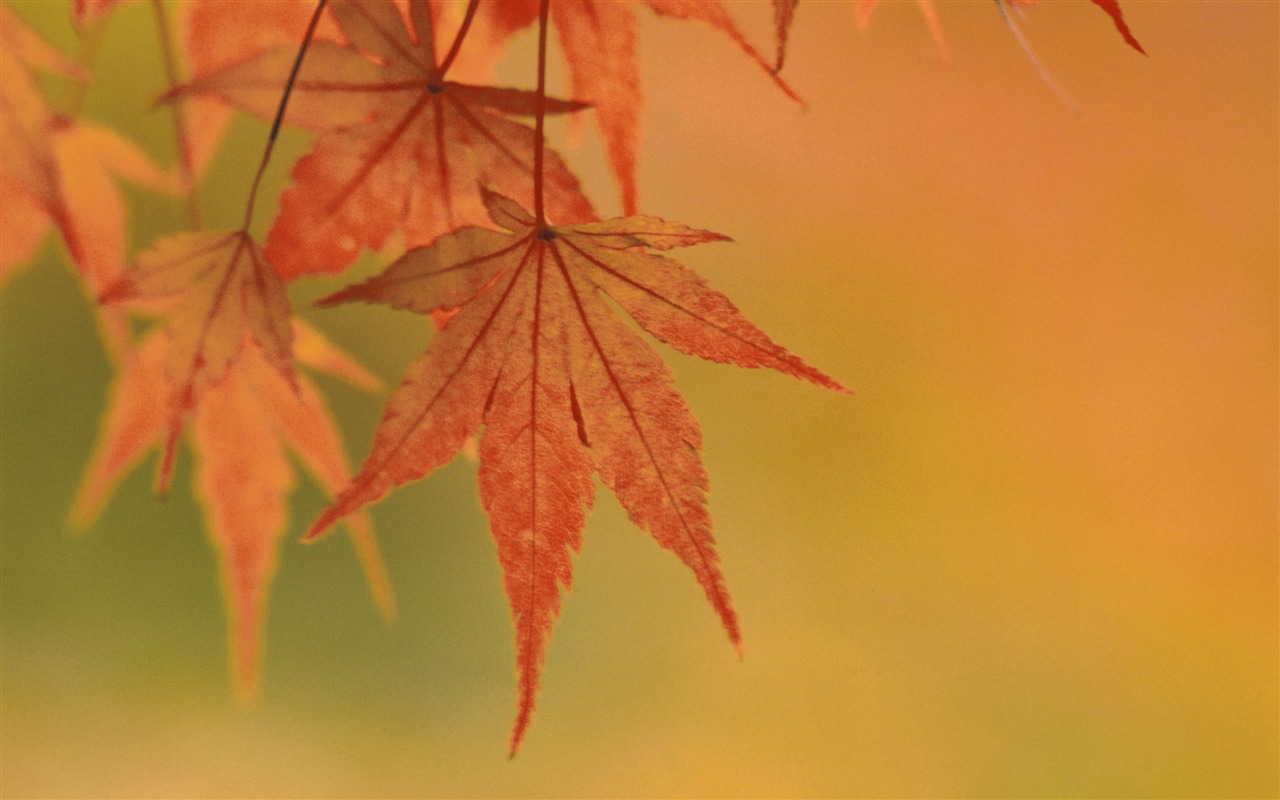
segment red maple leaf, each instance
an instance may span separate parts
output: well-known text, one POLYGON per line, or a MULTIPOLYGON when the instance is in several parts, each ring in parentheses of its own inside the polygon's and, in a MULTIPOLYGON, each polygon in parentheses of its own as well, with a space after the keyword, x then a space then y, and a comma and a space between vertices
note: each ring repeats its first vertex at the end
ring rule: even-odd
POLYGON ((705 498, 707 479, 699 454, 701 431, 662 361, 605 302, 610 297, 650 334, 687 354, 748 367, 769 367, 839 391, 844 387, 774 343, 697 275, 673 260, 649 252, 726 238, 645 215, 542 229, 517 203, 486 190, 484 198, 493 221, 509 233, 472 227, 441 237, 433 246, 410 251, 378 276, 321 302, 368 301, 424 313, 458 309, 390 398, 371 451, 353 482, 313 526, 310 537, 384 495, 392 487, 421 477, 450 460, 481 427, 479 480, 515 620, 520 699, 510 749, 517 749, 534 706, 545 649, 560 603, 560 587, 571 584, 571 553, 579 551, 585 511, 593 502, 593 471, 615 493, 632 520, 692 569, 735 646, 740 644, 738 624, 718 565, 705 498))
MULTIPOLYGON (((380 248, 394 230, 402 230, 408 247, 423 245, 458 226, 482 221, 486 215, 476 188, 482 180, 520 198, 532 197, 533 131, 507 115, 534 113, 534 92, 462 84, 445 79, 451 61, 437 58, 432 14, 425 0, 411 0, 408 20, 391 0, 336 0, 328 7, 348 43, 314 42, 307 54, 291 97, 288 119, 321 132, 313 150, 294 166, 292 186, 281 196, 280 213, 267 237, 266 254, 286 279, 309 273, 339 271, 352 262, 363 247, 380 248)), ((215 95, 266 118, 273 115, 298 48, 292 45, 273 49, 223 69, 196 77, 186 91, 203 95, 215 95)), ((558 157, 548 151, 544 168, 549 210, 558 218, 593 218, 593 212, 576 179, 558 157)), ((580 103, 548 100, 547 111, 559 113, 584 107, 580 103)))

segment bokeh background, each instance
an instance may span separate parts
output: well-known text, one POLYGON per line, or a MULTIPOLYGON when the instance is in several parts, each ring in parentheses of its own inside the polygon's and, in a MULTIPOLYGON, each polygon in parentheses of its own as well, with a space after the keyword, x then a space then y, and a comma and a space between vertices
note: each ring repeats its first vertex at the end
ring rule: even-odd
MULTIPOLYGON (((313 486, 299 488, 266 625, 266 670, 257 707, 236 708, 228 684, 221 597, 184 456, 168 500, 150 495, 151 460, 125 482, 92 532, 75 537, 65 521, 110 379, 86 302, 53 241, 0 291, 0 487, 3 713, 0 788, 4 796, 984 796, 1274 797, 1277 793, 1277 322, 1280 3, 1124 1, 1123 9, 1150 58, 1132 52, 1089 2, 1042 2, 1020 24, 1080 114, 1044 84, 989 2, 939 2, 952 59, 942 64, 914 3, 884 3, 860 33, 849 2, 801 3, 785 74, 808 105, 789 104, 732 45, 700 27, 641 16, 645 93, 642 207, 648 212, 730 234, 737 242, 688 250, 682 256, 780 341, 856 389, 851 399, 772 375, 706 364, 665 351, 704 427, 720 551, 745 630, 745 658, 737 660, 690 574, 632 527, 603 493, 549 655, 539 710, 519 757, 505 759, 515 699, 511 627, 494 552, 466 459, 392 495, 374 513, 401 604, 394 627, 379 623, 347 540, 296 541, 324 500, 313 486)), ((105 37, 86 113, 131 128, 160 160, 172 159, 170 119, 148 109, 160 69, 148 7, 120 10, 105 37)), ((423 321, 387 309, 356 307, 304 313, 391 382, 430 336, 423 321)), ((205 187, 212 222, 235 223, 265 126, 240 122, 205 187)), ((325 381, 357 459, 366 448, 383 400, 325 381)), ((135 193, 134 246, 181 226, 182 209, 135 193)), ((616 195, 589 129, 569 156, 607 212, 616 195)), ((68 53, 76 48, 64 3, 13 3, 68 53)), ((732 11, 761 46, 769 43, 769 4, 737 1, 732 11)), ((271 173, 278 187, 306 138, 291 133, 271 173)), ((343 283, 317 278, 293 287, 300 306, 343 283)), ((508 77, 526 83, 528 36, 508 77)))

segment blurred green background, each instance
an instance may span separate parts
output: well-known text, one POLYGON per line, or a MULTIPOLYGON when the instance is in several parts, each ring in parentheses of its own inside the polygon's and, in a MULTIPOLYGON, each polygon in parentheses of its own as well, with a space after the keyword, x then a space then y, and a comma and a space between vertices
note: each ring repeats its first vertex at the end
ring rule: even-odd
MULTIPOLYGON (((704 429, 720 552, 745 631, 745 658, 738 662, 691 575, 637 531, 603 492, 549 656, 538 713, 518 758, 504 757, 515 701, 511 624, 470 463, 463 459, 374 508, 401 609, 394 628, 380 624, 344 537, 304 546, 296 540, 324 502, 314 486, 299 489, 266 623, 266 663, 260 702, 248 711, 232 703, 214 558, 189 489, 191 466, 185 451, 169 499, 150 495, 152 460, 124 482, 94 530, 77 538, 64 522, 111 378, 86 302, 53 241, 0 291, 0 494, 3 681, 0 793, 15 796, 1276 796, 1278 786, 1277 327, 1280 5, 1269 2, 1124 2, 1124 11, 1150 58, 1133 53, 1091 3, 1035 5, 1020 24, 1081 113, 1072 113, 1040 79, 989 3, 939 3, 953 58, 941 64, 914 3, 883 3, 868 31, 857 31, 850 2, 802 2, 785 73, 808 106, 790 105, 731 44, 700 28, 641 15, 645 93, 642 209, 735 237, 682 255, 778 340, 856 389, 851 399, 773 375, 704 364, 665 350, 704 429)), ((173 159, 169 115, 148 109, 160 74, 149 7, 123 8, 108 27, 85 113, 128 129, 165 164, 173 159)), ((376 307, 307 308, 352 276, 292 287, 302 312, 391 382, 429 338, 423 320, 376 307)), ((211 224, 235 224, 266 126, 241 121, 204 187, 211 224)), ((382 400, 321 378, 358 460, 380 415, 382 400)), ((134 192, 133 246, 183 226, 182 208, 134 192)), ((591 131, 569 155, 606 213, 617 207, 591 131)), ((67 52, 76 49, 63 2, 12 3, 67 52)), ((769 42, 769 4, 743 1, 731 7, 755 41, 769 42)), ((278 188, 307 139, 290 133, 271 172, 278 188)))

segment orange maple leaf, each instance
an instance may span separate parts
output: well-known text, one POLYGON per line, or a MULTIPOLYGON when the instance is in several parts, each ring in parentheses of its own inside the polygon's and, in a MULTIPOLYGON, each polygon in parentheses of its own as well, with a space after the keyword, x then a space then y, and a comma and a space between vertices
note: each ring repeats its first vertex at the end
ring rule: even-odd
POLYGON ((255 241, 244 230, 184 233, 164 238, 137 257, 136 265, 99 296, 103 304, 180 297, 181 305, 170 315, 167 327, 172 344, 168 350, 167 373, 173 387, 169 431, 158 476, 158 486, 163 492, 171 476, 176 445, 188 414, 196 410, 204 393, 222 380, 231 364, 245 352, 246 333, 285 382, 295 385, 292 348, 291 307, 283 284, 255 241))
MULTIPOLYGON (((292 186, 281 196, 280 213, 267 236, 266 253, 286 280, 306 273, 339 271, 352 262, 363 247, 380 248, 393 231, 403 229, 407 247, 423 245, 460 225, 482 221, 486 216, 476 188, 481 180, 522 198, 532 197, 533 131, 506 115, 534 113, 535 95, 530 91, 473 86, 445 80, 450 61, 437 59, 431 12, 425 0, 411 0, 408 20, 391 0, 335 0, 328 8, 349 43, 313 42, 294 85, 287 120, 322 131, 312 151, 294 166, 292 186)), ((287 45, 194 79, 186 92, 217 96, 266 118, 273 115, 297 48, 287 45)), ((550 212, 560 218, 593 218, 593 212, 576 179, 560 159, 548 151, 544 170, 550 212)), ((550 100, 546 110, 557 113, 582 108, 582 104, 550 100)))
MULTIPOLYGON (((170 300, 166 325, 131 354, 112 396, 99 446, 73 510, 73 519, 82 523, 96 516, 117 478, 163 438, 157 484, 163 492, 171 479, 177 442, 188 420, 192 421, 197 493, 205 507, 209 529, 222 557, 238 694, 250 698, 257 683, 261 616, 286 516, 285 497, 295 481, 285 451, 292 448, 331 496, 347 484, 348 469, 337 432, 319 394, 294 368, 295 359, 341 374, 361 386, 377 382, 312 329, 293 320, 285 287, 256 242, 244 230, 185 233, 163 238, 137 257, 135 266, 102 293, 100 300, 108 305, 170 300)), ((368 519, 355 518, 351 526, 373 592, 385 614, 393 607, 389 587, 368 519)))
MULTIPOLYGON (((623 214, 635 214, 638 196, 636 175, 641 125, 642 95, 637 52, 635 4, 608 0, 556 0, 550 10, 569 69, 574 96, 590 104, 620 190, 623 214)), ((792 89, 776 75, 776 71, 744 36, 719 0, 643 0, 643 4, 659 15, 674 19, 700 22, 728 36, 746 55, 763 69, 789 98, 800 101, 792 89)), ((493 40, 500 41, 533 24, 538 16, 539 0, 510 0, 480 4, 480 14, 493 40)))
POLYGON ((36 69, 80 80, 88 78, 82 68, 43 40, 7 6, 0 5, 0 89, 0 196, 5 197, 5 213, 0 219, 0 282, 32 257, 47 233, 51 223, 50 213, 25 184, 32 183, 39 187, 41 176, 24 160, 31 147, 25 146, 25 136, 53 114, 36 87, 30 71, 36 69))
POLYGON ((615 493, 631 519, 692 569, 735 646, 740 644, 738 624, 718 565, 705 498, 707 479, 699 454, 701 431, 661 359, 606 304, 607 295, 648 332, 686 354, 749 367, 769 367, 839 391, 844 387, 771 341, 722 295, 681 264, 650 252, 726 238, 645 215, 544 229, 513 200, 487 191, 483 195, 493 221, 510 233, 470 227, 442 237, 432 246, 409 251, 377 277, 323 300, 324 304, 361 299, 425 313, 458 309, 391 396, 371 451, 353 482, 311 528, 312 537, 403 483, 421 477, 450 460, 481 427, 479 482, 515 619, 520 700, 510 748, 517 749, 534 706, 547 641, 559 608, 559 586, 569 587, 572 571, 570 553, 579 551, 585 511, 593 502, 593 471, 615 493))
MULTIPOLYGON (((209 533, 220 558, 221 583, 227 606, 232 673, 238 697, 246 701, 254 695, 260 673, 261 621, 287 515, 285 500, 295 481, 286 450, 292 450, 323 489, 332 496, 346 484, 349 471, 338 432, 317 389, 301 374, 291 386, 255 347, 247 347, 221 380, 208 388, 194 414, 192 445, 197 456, 196 493, 205 511, 209 533)), ((168 372, 174 341, 157 329, 130 353, 114 383, 95 452, 87 468, 70 515, 74 525, 85 529, 97 518, 118 481, 164 439, 176 401, 168 372)), ((308 325, 293 323, 299 362, 339 375, 364 388, 377 388, 377 381, 308 325)), ((364 514, 351 517, 349 529, 376 603, 385 619, 394 615, 394 599, 370 521, 364 514)))
POLYGON ((31 67, 75 78, 85 77, 81 68, 44 42, 7 6, 0 7, 0 128, 0 173, 7 188, 21 194, 14 202, 19 205, 13 216, 4 214, 4 238, 21 240, 25 246, 3 249, 7 252, 0 264, 0 280, 24 261, 18 255, 29 254, 51 225, 56 226, 76 268, 92 292, 98 292, 120 273, 125 263, 127 210, 116 181, 119 176, 146 188, 171 195, 179 189, 176 173, 159 169, 140 149, 114 131, 85 120, 72 119, 54 110, 37 87, 31 67))

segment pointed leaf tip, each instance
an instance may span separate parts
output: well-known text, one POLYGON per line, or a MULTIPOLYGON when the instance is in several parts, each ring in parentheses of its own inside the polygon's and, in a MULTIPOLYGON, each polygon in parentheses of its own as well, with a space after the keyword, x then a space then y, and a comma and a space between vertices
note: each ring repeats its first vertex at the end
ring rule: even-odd
POLYGON ((1147 54, 1132 32, 1127 23, 1120 8, 1118 0, 1093 0, 1091 1, 1111 17, 1116 28, 1126 42, 1134 49, 1143 55, 1147 54))
POLYGON ((517 754, 527 730, 531 709, 527 709, 522 707, 513 728, 510 738, 508 759, 513 760, 517 754))
POLYGON ((325 296, 314 301, 313 306, 321 308, 327 308, 359 300, 363 300, 368 303, 360 294, 358 290, 364 284, 357 284, 340 290, 332 294, 325 296))
POLYGON ((397 616, 397 603, 385 562, 378 546, 369 516, 364 513, 357 513, 348 519, 348 527, 368 585, 380 618, 388 626, 394 624, 397 616))
POLYGON ((190 87, 183 85, 170 87, 165 91, 156 96, 152 104, 153 108, 171 104, 192 94, 190 87))
POLYGON ((154 481, 154 493, 162 499, 166 497, 170 488, 176 460, 176 452, 178 443, 182 433, 185 410, 179 409, 174 412, 162 448, 154 481))
POLYGON ((97 294, 96 301, 99 305, 111 305, 136 299, 137 293, 135 287, 126 275, 114 281, 109 284, 97 294))
POLYGON ((336 503, 326 508, 310 527, 303 537, 303 541, 308 543, 316 541, 321 538, 339 521, 346 515, 338 510, 336 503))

